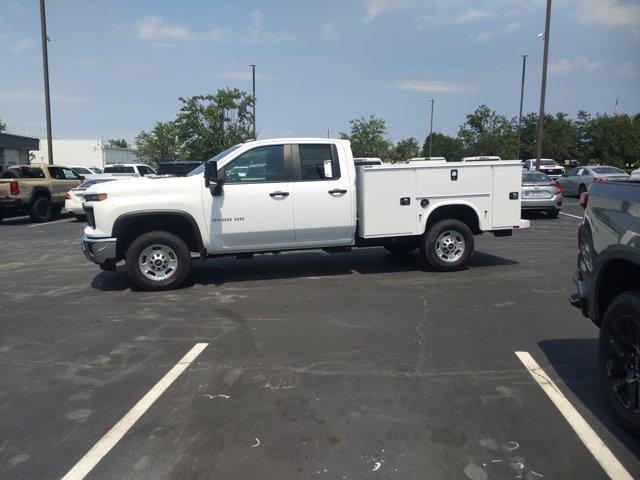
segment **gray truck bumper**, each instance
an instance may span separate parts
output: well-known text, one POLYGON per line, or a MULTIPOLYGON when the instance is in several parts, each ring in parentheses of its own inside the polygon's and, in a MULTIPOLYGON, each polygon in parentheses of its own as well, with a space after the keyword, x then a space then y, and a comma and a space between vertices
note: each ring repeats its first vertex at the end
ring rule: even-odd
POLYGON ((102 266, 109 263, 114 263, 116 258, 116 238, 93 238, 83 235, 81 242, 83 252, 86 258, 92 262, 102 266))

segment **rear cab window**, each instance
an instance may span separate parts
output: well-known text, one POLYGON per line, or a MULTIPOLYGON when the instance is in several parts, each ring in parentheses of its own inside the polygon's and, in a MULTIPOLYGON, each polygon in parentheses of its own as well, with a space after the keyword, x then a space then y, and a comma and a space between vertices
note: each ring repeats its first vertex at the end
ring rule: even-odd
POLYGON ((339 179, 341 175, 339 162, 337 152, 333 144, 298 144, 293 150, 293 159, 295 176, 294 177, 296 181, 314 181, 335 180, 339 179))

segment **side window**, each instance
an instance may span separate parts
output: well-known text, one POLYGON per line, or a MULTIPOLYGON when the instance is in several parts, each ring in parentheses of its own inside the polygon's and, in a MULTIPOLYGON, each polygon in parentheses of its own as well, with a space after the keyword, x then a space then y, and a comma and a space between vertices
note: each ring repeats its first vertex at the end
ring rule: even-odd
POLYGON ((71 180, 79 180, 80 178, 78 174, 72 170, 67 168, 62 168, 64 179, 71 180))
POLYGON ((580 176, 587 176, 591 174, 591 172, 589 170, 585 169, 581 169, 581 171, 579 173, 580 176))
POLYGON ((298 144, 300 163, 300 179, 304 181, 315 180, 328 180, 340 178, 339 162, 334 152, 331 144, 298 144))
POLYGON ((578 168, 575 168, 573 169, 568 172, 567 171, 567 176, 575 176, 577 174, 578 170, 578 168))
POLYGON ((49 174, 53 179, 62 180, 66 179, 62 168, 58 167, 50 167, 48 168, 49 174))
POLYGON ((226 183, 274 182, 287 181, 285 173, 284 158, 284 145, 262 146, 248 151, 236 158, 224 167, 224 177, 226 183))
POLYGON ((143 176, 147 175, 150 173, 151 173, 148 168, 149 167, 143 166, 139 166, 137 167, 140 175, 143 176))

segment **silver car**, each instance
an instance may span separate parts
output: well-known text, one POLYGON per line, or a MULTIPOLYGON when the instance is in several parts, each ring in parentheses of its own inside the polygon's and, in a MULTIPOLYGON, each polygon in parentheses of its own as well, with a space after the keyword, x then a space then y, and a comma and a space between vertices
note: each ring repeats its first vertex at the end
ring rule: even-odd
POLYGON ((550 216, 554 218, 558 217, 562 204, 562 190, 555 181, 545 174, 541 172, 524 170, 522 174, 522 184, 521 207, 523 212, 526 211, 545 212, 550 216))
MULTIPOLYGON (((547 174, 550 178, 555 179, 559 178, 565 172, 564 167, 559 165, 552 159, 540 159, 540 172, 547 174)), ((536 159, 528 159, 523 164, 523 169, 532 171, 536 170, 536 159)))
POLYGON ((583 166, 572 169, 557 180, 567 196, 578 196, 587 191, 590 184, 594 182, 625 180, 629 179, 629 175, 624 171, 618 168, 609 166, 583 166))

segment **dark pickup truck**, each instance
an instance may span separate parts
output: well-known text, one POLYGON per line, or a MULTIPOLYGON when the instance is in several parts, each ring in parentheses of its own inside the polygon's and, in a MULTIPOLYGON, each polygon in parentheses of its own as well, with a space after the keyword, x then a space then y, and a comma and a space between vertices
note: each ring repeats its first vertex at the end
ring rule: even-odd
POLYGON ((640 182, 635 181, 595 183, 581 196, 580 203, 585 209, 584 217, 579 227, 578 238, 579 249, 577 265, 579 270, 573 275, 578 291, 570 297, 571 303, 578 308, 600 328, 599 343, 599 373, 602 386, 617 418, 624 427, 640 436, 640 182))

